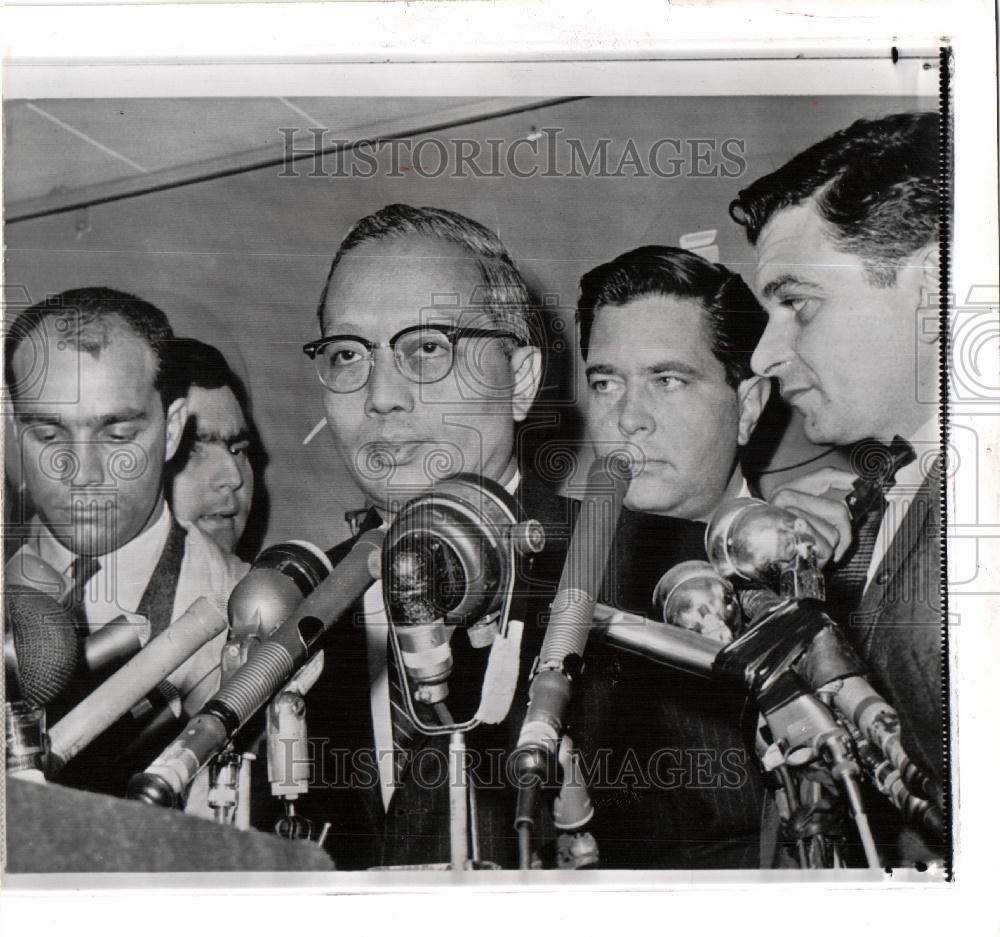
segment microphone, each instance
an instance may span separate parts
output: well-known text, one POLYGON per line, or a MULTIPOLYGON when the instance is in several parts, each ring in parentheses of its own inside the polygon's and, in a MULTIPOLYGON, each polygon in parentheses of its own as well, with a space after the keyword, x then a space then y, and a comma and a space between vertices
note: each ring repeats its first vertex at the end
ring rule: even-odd
POLYGON ((87 667, 91 672, 103 670, 116 663, 129 659, 148 644, 151 636, 151 625, 148 619, 141 615, 130 613, 123 613, 86 638, 83 644, 84 659, 87 667))
MULTIPOLYGON (((602 583, 615 529, 629 483, 631 462, 623 453, 615 453, 591 465, 586 489, 551 612, 549 623, 530 686, 528 706, 512 761, 513 771, 520 786, 518 815, 515 826, 522 830, 531 828, 534 792, 545 778, 558 753, 565 715, 571 695, 571 673, 577 673, 593 622, 596 599, 602 583)), ((522 866, 526 859, 522 848, 522 866)))
POLYGON ((74 625, 65 609, 51 595, 23 584, 18 591, 8 591, 5 595, 4 663, 6 675, 17 696, 34 707, 45 708, 68 687, 78 666, 80 646, 74 625))
POLYGON ((787 510, 754 498, 737 498, 724 503, 715 510, 706 528, 705 545, 708 558, 721 575, 764 585, 784 595, 821 599, 825 598, 823 576, 818 566, 815 539, 805 522, 787 510))
POLYGON ((160 806, 177 806, 196 773, 226 746, 240 728, 281 689, 303 662, 312 655, 324 634, 345 614, 376 578, 379 551, 386 535, 383 530, 371 530, 362 535, 345 558, 330 574, 256 650, 246 663, 237 670, 145 772, 135 775, 128 784, 127 797, 160 806))
POLYGON ((23 550, 10 557, 4 568, 4 589, 6 594, 30 590, 43 593, 64 608, 68 608, 68 602, 72 586, 56 569, 36 555, 23 550))
POLYGON ((158 686, 164 679, 213 638, 225 631, 227 624, 221 601, 201 597, 181 616, 50 729, 50 775, 56 774, 70 760, 158 686))
POLYGON ((471 474, 461 474, 439 481, 429 493, 414 498, 403 507, 388 530, 382 552, 383 596, 389 620, 392 624, 406 676, 413 684, 414 699, 431 706, 448 698, 447 680, 452 670, 451 634, 456 626, 465 626, 472 647, 488 647, 498 634, 498 617, 509 594, 514 574, 513 553, 538 552, 544 545, 544 531, 536 521, 517 522, 517 503, 499 483, 471 474))
POLYGON ((657 622, 640 615, 598 603, 595 607, 594 639, 603 640, 617 648, 694 675, 707 678, 711 677, 716 657, 721 649, 719 642, 696 632, 677 627, 671 623, 657 622))
POLYGON ((248 572, 235 587, 229 598, 228 613, 231 639, 241 641, 249 637, 265 637, 277 628, 332 570, 330 561, 319 548, 305 541, 288 541, 267 547, 257 556, 248 572))

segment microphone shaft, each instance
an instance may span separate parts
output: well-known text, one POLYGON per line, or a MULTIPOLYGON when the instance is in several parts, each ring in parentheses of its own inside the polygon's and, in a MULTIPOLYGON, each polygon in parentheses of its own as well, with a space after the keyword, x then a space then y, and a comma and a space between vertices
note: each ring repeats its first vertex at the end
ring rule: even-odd
POLYGON ((225 631, 227 624, 224 605, 201 597, 188 610, 56 724, 50 731, 51 773, 56 773, 79 752, 120 718, 170 674, 213 638, 225 631))
POLYGON ((163 806, 176 806, 194 775, 226 746, 236 733, 255 713, 272 699, 316 647, 323 635, 339 620, 374 581, 369 559, 381 549, 385 531, 373 530, 362 535, 345 558, 233 675, 205 705, 177 738, 146 771, 133 777, 129 784, 127 797, 163 806))

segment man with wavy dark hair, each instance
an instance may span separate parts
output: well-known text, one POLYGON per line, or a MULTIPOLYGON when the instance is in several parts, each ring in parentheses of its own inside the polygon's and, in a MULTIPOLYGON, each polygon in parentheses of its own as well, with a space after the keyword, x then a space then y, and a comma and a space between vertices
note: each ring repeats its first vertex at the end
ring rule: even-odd
MULTIPOLYGON (((124 613, 136 613, 150 620, 154 636, 167 628, 198 598, 216 593, 224 600, 246 568, 199 531, 178 525, 165 503, 162 487, 164 464, 177 450, 186 416, 184 392, 167 363, 173 333, 164 312, 140 298, 104 286, 68 290, 23 311, 9 327, 5 349, 5 375, 14 410, 11 425, 18 457, 15 473, 37 511, 11 564, 43 561, 64 579, 72 600, 70 614, 81 641, 124 613)), ((130 772, 145 765, 118 760, 126 743, 139 733, 141 725, 127 718, 75 759, 57 776, 60 783, 122 796, 130 772)), ((218 686, 222 635, 218 636, 168 677, 170 704, 176 715, 193 714, 218 686)), ((92 683, 83 677, 49 707, 50 723, 92 683)))
MULTIPOLYGON (((859 475, 868 475, 879 492, 866 516, 855 518, 856 539, 830 586, 843 612, 841 619, 868 663, 876 686, 900 711, 905 748, 939 785, 946 784, 943 625, 941 610, 941 457, 939 433, 940 319, 929 298, 939 292, 938 261, 942 196, 939 176, 940 120, 936 113, 904 113, 871 120, 861 120, 821 141, 739 193, 729 209, 756 249, 757 265, 752 287, 768 314, 768 326, 752 357, 754 372, 780 381, 782 395, 802 415, 806 436, 813 442, 847 447, 855 474, 825 469, 788 486, 773 499, 791 509, 825 512, 832 529, 843 530, 849 519, 840 499, 859 475)), ((886 828, 882 835, 898 841, 892 861, 918 861, 938 854, 939 847, 922 842, 914 830, 886 828)))
MULTIPOLYGON (((767 320, 746 284, 726 267, 679 248, 647 244, 586 272, 581 280, 578 304, 579 342, 587 379, 585 414, 588 439, 598 456, 623 449, 632 453, 638 466, 629 485, 605 584, 608 600, 616 607, 659 619, 652 596, 659 578, 678 562, 707 559, 704 548, 705 522, 723 501, 750 494, 740 460, 770 394, 770 381, 753 375, 749 359, 767 320)), ((763 785, 752 755, 746 752, 741 731, 742 694, 608 648, 593 649, 583 675, 574 738, 583 753, 604 768, 590 787, 596 810, 594 830, 604 863, 623 868, 758 868, 763 785)))

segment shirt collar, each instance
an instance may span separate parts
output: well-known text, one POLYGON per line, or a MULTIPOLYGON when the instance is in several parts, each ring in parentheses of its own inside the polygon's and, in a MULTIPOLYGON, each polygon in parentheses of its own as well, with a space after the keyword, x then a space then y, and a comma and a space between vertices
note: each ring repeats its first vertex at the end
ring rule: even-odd
MULTIPOLYGON (((133 571, 144 573, 146 579, 158 560, 170 530, 170 514, 164 502, 157 520, 149 527, 114 553, 119 575, 131 578, 133 571)), ((36 519, 36 551, 40 558, 64 575, 68 574, 76 555, 56 539, 40 519, 36 519)), ((107 564, 106 557, 98 557, 103 566, 107 564)))
POLYGON ((914 460, 897 471, 894 484, 886 495, 899 497, 914 494, 923 484, 930 472, 935 459, 941 453, 940 429, 936 414, 926 421, 907 439, 914 451, 915 456, 914 460))

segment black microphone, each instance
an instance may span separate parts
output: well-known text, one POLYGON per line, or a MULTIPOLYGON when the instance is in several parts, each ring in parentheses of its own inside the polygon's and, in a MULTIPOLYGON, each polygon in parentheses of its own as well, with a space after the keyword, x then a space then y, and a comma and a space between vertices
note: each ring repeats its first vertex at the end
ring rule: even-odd
MULTIPOLYGON (((578 671, 594 618, 594 607, 602 584, 614 534, 630 479, 631 462, 623 453, 614 453, 592 465, 557 592, 551 608, 551 616, 530 686, 528 706, 512 761, 513 772, 520 786, 516 825, 522 832, 532 826, 534 792, 547 777, 556 761, 566 712, 571 694, 571 675, 578 671)), ((522 864, 526 860, 522 848, 522 864)))
POLYGON ((4 659, 6 676, 16 695, 34 707, 44 708, 56 699, 70 684, 79 662, 80 646, 74 623, 65 609, 51 595, 23 585, 17 590, 5 593, 4 659))
POLYGON ((303 662, 313 654, 324 634, 345 614, 376 578, 378 557, 385 535, 383 530, 371 530, 362 535, 345 558, 330 574, 258 648, 245 664, 239 668, 145 772, 133 776, 128 786, 127 797, 162 806, 178 806, 194 775, 226 746, 240 728, 281 689, 303 662))

